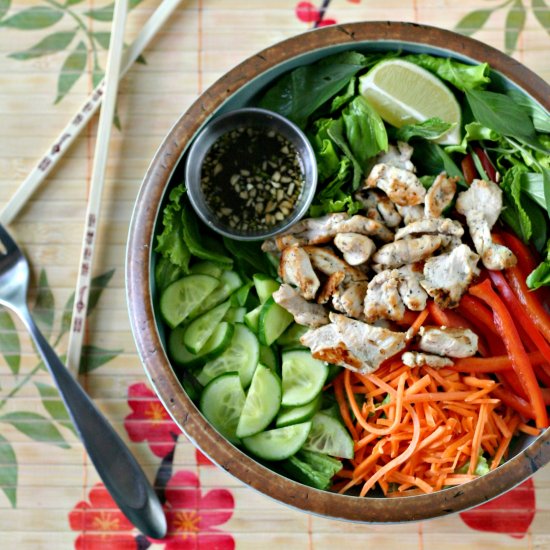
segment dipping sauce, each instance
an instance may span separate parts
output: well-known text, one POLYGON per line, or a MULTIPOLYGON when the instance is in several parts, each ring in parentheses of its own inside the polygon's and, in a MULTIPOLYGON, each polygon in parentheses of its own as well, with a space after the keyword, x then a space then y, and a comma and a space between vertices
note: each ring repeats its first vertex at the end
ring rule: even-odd
POLYGON ((244 233, 266 231, 281 223, 291 214, 297 203, 304 186, 304 175, 297 150, 291 142, 276 131, 262 128, 247 128, 241 127, 230 131, 223 135, 212 145, 204 160, 201 173, 201 186, 207 205, 219 220, 232 230, 244 233))

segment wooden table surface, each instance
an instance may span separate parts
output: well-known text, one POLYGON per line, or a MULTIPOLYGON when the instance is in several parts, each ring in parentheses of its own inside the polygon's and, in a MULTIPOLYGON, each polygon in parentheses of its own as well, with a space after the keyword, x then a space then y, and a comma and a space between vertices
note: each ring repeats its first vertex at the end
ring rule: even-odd
MULTIPOLYGON (((425 549, 550 548, 550 469, 545 468, 520 487, 484 508, 423 523, 395 525, 358 525, 324 519, 287 508, 244 486, 202 458, 173 424, 149 388, 132 340, 125 301, 124 274, 125 243, 134 201, 150 159, 174 121, 208 85, 241 60, 278 41, 310 29, 321 13, 321 25, 363 20, 403 20, 420 22, 462 31, 509 53, 549 81, 550 11, 548 0, 411 0, 313 0, 313 4, 291 0, 184 0, 145 52, 145 63, 136 64, 121 83, 117 110, 121 129, 113 130, 94 270, 98 286, 87 328, 82 383, 128 444, 150 477, 164 488, 174 533, 164 541, 149 541, 135 530, 112 505, 69 422, 48 374, 43 370, 22 325, 3 310, 0 315, 0 548, 28 549, 237 548, 334 549, 346 545, 380 549, 425 549)), ((105 68, 112 4, 105 0, 0 0, 0 202, 3 206, 93 88, 94 74, 105 68)), ((66 351, 69 306, 76 278, 97 123, 94 118, 14 222, 11 229, 32 263, 33 280, 30 300, 46 334, 61 355, 66 351)), ((158 0, 132 0, 127 25, 127 42, 132 41, 158 4, 158 0)))

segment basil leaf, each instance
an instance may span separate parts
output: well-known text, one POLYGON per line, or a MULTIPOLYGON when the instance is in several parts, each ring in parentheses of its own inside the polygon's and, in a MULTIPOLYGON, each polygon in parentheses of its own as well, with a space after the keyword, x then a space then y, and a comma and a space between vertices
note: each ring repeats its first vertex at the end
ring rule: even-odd
POLYGON ((464 185, 464 180, 462 172, 453 160, 439 145, 423 140, 413 139, 413 148, 414 150, 412 160, 419 172, 428 175, 437 175, 444 171, 451 177, 458 177, 458 183, 464 185))
POLYGON ((388 138, 384 123, 375 109, 362 96, 358 96, 343 110, 343 118, 347 140, 354 157, 356 158, 364 172, 368 167, 368 162, 379 153, 388 149, 388 138))
POLYGON ((440 58, 425 54, 404 55, 403 59, 418 65, 435 74, 444 80, 450 83, 462 91, 479 89, 483 88, 490 82, 489 73, 489 65, 486 63, 475 65, 469 65, 447 58, 440 58))
POLYGON ((420 123, 414 124, 406 125, 398 129, 396 133, 396 137, 398 140, 407 142, 414 137, 421 137, 428 140, 434 140, 438 139, 448 132, 455 124, 448 123, 436 117, 434 117, 420 123))
MULTIPOLYGON (((545 179, 543 173, 525 172, 521 176, 521 185, 523 192, 527 195, 540 206, 546 210, 547 206, 545 195, 545 179)), ((548 181, 546 185, 550 185, 548 181)))
POLYGON ((356 78, 352 77, 350 80, 348 85, 343 94, 335 96, 332 100, 330 108, 330 112, 331 114, 337 111, 346 105, 352 100, 355 95, 355 90, 356 78))
POLYGON ((515 166, 506 172, 502 181, 501 186, 504 193, 504 201, 506 208, 501 212, 501 217, 526 244, 532 236, 532 227, 531 220, 524 208, 522 204, 521 195, 521 175, 526 169, 520 166, 515 166))

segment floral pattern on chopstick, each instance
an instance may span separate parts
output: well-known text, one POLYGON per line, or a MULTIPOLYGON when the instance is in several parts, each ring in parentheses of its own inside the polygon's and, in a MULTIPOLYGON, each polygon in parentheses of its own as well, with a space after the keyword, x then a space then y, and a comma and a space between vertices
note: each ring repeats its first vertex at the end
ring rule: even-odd
MULTIPOLYGON (((87 70, 92 67, 91 77, 94 89, 104 77, 104 71, 99 60, 99 51, 109 49, 110 33, 110 23, 113 17, 114 2, 87 10, 82 13, 74 7, 84 0, 69 0, 62 2, 55 0, 45 0, 40 4, 17 11, 10 11, 11 0, 0 0, 0 27, 9 28, 25 31, 40 31, 55 27, 51 33, 43 37, 30 48, 9 54, 10 58, 21 61, 26 61, 67 51, 57 81, 56 104, 63 99, 87 70)), ((136 7, 143 0, 129 0, 129 10, 136 7)), ((139 57, 138 62, 144 63, 144 57, 139 57)))
MULTIPOLYGON (((35 380, 35 376, 44 371, 45 367, 40 360, 29 372, 21 372, 21 339, 11 313, 4 309, 0 309, 0 353, 13 378, 11 389, 0 390, 0 425, 9 425, 20 432, 28 439, 42 445, 54 445, 63 449, 70 449, 70 439, 74 440, 75 430, 65 407, 53 382, 43 382, 35 380), (6 413, 2 410, 21 390, 34 391, 41 402, 42 412, 13 409, 6 413)), ((46 272, 42 270, 38 278, 35 301, 32 308, 33 315, 43 334, 50 342, 53 348, 57 347, 70 329, 74 296, 74 291, 63 307, 59 326, 56 331, 55 312, 56 302, 54 294, 49 284, 46 272)), ((0 434, 0 462, 2 466, 0 481, 0 488, 12 506, 16 508, 19 471, 16 449, 6 437, 0 434)), ((122 349, 106 349, 91 345, 84 345, 80 366, 80 373, 91 372, 118 356, 122 349)), ((104 291, 114 274, 114 269, 93 278, 89 299, 88 316, 94 311, 104 291)), ((12 403, 28 403, 28 400, 13 400, 12 403)))

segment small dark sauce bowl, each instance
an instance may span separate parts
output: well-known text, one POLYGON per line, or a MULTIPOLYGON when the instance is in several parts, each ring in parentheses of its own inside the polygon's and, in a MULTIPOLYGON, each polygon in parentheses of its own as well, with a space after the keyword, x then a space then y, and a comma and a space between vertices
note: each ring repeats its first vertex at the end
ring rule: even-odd
MULTIPOLYGON (((317 166, 314 152, 307 138, 298 126, 279 114, 261 108, 242 108, 222 115, 208 123, 193 142, 188 154, 185 169, 185 178, 189 199, 195 211, 205 224, 218 233, 233 239, 247 241, 264 239, 283 232, 305 215, 313 199, 317 183, 317 166), (203 164, 209 151, 223 135, 240 128, 250 128, 268 131, 275 131, 288 141, 296 150, 304 180, 301 192, 289 214, 282 220, 266 229, 246 232, 231 228, 221 220, 221 216, 212 210, 204 193, 201 179, 203 164)), ((229 188, 219 189, 220 193, 229 192, 229 188)))

